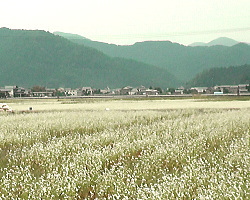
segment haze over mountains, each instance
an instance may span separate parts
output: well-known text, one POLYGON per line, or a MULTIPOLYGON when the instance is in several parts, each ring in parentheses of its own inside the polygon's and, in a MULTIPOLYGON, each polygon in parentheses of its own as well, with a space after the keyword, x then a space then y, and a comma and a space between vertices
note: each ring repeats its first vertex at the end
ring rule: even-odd
MULTIPOLYGON (((0 86, 9 85, 18 85, 26 87, 31 87, 35 85, 40 85, 48 87, 73 87, 89 86, 97 88, 104 88, 108 86, 112 88, 122 87, 127 85, 135 87, 140 85, 166 88, 169 87, 177 87, 183 85, 193 79, 205 70, 216 68, 235 66, 240 66, 250 63, 250 46, 241 42, 232 46, 224 46, 220 45, 210 46, 200 46, 194 47, 182 45, 168 41, 155 41, 139 42, 132 45, 122 46, 92 41, 84 37, 75 34, 63 33, 58 32, 53 34, 44 31, 18 30, 13 30, 6 28, 0 28, 0 86)), ((249 70, 242 70, 236 67, 235 70, 238 70, 248 75, 249 70)), ((225 69, 222 73, 227 73, 225 69)))
POLYGON ((76 44, 60 36, 56 36, 48 32, 42 31, 14 30, 4 28, 0 28, 0 86, 9 85, 17 85, 25 87, 31 87, 34 85, 40 85, 50 87, 76 87, 89 86, 99 88, 104 88, 108 86, 111 88, 121 87, 129 85, 134 86, 144 85, 148 87, 151 86, 160 87, 169 86, 173 87, 178 85, 177 79, 165 69, 129 59, 121 58, 112 58, 95 49, 81 45, 76 44))
MULTIPOLYGON (((181 80, 180 85, 194 78, 196 75, 204 70, 217 67, 221 67, 238 66, 250 63, 250 45, 243 43, 239 43, 233 46, 226 46, 218 45, 207 47, 209 46, 200 46, 194 47, 181 45, 177 43, 173 43, 169 41, 153 41, 139 42, 132 45, 122 46, 93 41, 84 38, 68 37, 63 33, 57 32, 55 34, 66 37, 73 42, 94 48, 99 50, 112 57, 121 57, 128 58, 160 67, 167 70, 181 80)), ((216 41, 210 42, 215 44, 216 41)))

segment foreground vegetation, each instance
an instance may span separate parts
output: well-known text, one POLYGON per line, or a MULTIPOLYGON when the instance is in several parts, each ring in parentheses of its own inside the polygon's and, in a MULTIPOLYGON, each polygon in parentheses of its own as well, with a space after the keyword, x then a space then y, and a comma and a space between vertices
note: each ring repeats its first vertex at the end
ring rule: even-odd
POLYGON ((250 101, 224 101, 214 102, 187 100, 170 101, 162 100, 127 101, 121 100, 76 101, 49 101, 27 101, 11 102, 11 107, 17 111, 13 114, 0 113, 0 146, 1 150, 0 159, 0 199, 248 199, 250 195, 250 151, 249 147, 250 131, 250 101), (33 106, 33 112, 20 112, 29 106, 33 106))

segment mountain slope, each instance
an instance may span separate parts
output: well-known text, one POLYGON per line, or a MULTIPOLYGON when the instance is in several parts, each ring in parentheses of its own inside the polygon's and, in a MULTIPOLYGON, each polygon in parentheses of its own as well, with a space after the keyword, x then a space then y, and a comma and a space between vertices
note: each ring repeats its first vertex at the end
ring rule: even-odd
POLYGON ((187 83, 187 86, 191 87, 198 86, 209 86, 207 87, 218 85, 224 85, 245 84, 249 84, 250 80, 250 65, 245 65, 241 66, 234 67, 220 68, 214 68, 207 70, 206 70, 199 74, 193 79, 187 83))
POLYGON ((65 38, 73 40, 76 39, 77 40, 79 39, 90 40, 86 38, 77 34, 66 33, 62 32, 54 32, 53 34, 64 37, 65 38))
POLYGON ((114 57, 121 57, 128 58, 160 67, 167 70, 174 75, 179 79, 185 82, 195 77, 195 75, 201 72, 206 69, 217 67, 224 67, 242 65, 250 63, 250 46, 246 44, 242 43, 237 44, 231 47, 224 46, 196 47, 185 46, 175 43, 168 41, 150 41, 135 43, 134 45, 122 46, 117 45, 98 42, 93 41, 84 39, 74 39, 73 42, 98 49, 108 55, 114 57))
POLYGON ((49 87, 73 87, 90 86, 100 88, 108 86, 112 88, 125 86, 127 85, 136 86, 140 85, 165 87, 176 86, 177 82, 173 75, 164 69, 128 59, 118 58, 112 58, 99 51, 92 48, 81 45, 77 45, 62 37, 43 31, 12 30, 5 28, 0 28, 0 85, 18 85, 26 87, 30 87, 34 85, 41 85, 49 87))

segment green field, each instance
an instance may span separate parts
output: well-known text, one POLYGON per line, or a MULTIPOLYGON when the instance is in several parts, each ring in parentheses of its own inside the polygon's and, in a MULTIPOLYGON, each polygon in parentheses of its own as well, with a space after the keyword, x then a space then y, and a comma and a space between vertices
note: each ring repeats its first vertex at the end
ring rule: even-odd
POLYGON ((250 100, 204 99, 157 100, 147 99, 120 100, 116 99, 86 99, 40 100, 5 100, 15 113, 0 112, 0 199, 250 199, 250 100), (32 107, 32 111, 28 110, 32 107))

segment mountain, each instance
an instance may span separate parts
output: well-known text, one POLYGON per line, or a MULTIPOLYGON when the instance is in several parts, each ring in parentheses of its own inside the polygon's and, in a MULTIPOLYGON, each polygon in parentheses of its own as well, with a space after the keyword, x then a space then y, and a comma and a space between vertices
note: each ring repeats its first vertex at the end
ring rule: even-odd
POLYGON ((62 32, 55 32, 52 34, 58 35, 71 40, 75 40, 73 39, 80 40, 78 39, 90 40, 86 38, 77 34, 66 33, 62 32))
POLYGON ((225 37, 222 37, 218 38, 209 42, 209 43, 206 44, 209 46, 221 45, 226 46, 233 46, 239 43, 238 41, 225 37))
POLYGON ((207 43, 201 42, 195 42, 193 43, 187 46, 197 47, 195 46, 208 46, 207 43))
POLYGON ((207 70, 203 71, 203 72, 198 74, 195 78, 188 82, 187 81, 187 85, 188 87, 201 86, 207 86, 209 87, 217 85, 226 85, 245 84, 249 84, 250 82, 250 65, 244 65, 240 66, 234 66, 223 68, 214 68, 207 70))
POLYGON ((186 82, 192 79, 199 73, 206 69, 217 67, 224 67, 242 65, 250 63, 250 46, 244 43, 240 43, 230 47, 218 45, 214 46, 207 47, 207 46, 202 47, 202 46, 193 47, 181 45, 177 43, 173 43, 169 41, 153 41, 139 42, 132 45, 123 46, 119 45, 110 44, 99 42, 83 39, 74 39, 73 42, 98 49, 99 50, 112 57, 122 57, 131 59, 157 66, 166 69, 176 77, 182 81, 186 82))
POLYGON ((34 85, 38 85, 50 87, 73 87, 90 86, 98 88, 103 88, 107 86, 114 88, 128 85, 133 86, 144 85, 147 87, 151 86, 168 87, 176 86, 179 82, 165 69, 159 68, 151 65, 129 59, 119 58, 112 58, 95 49, 81 45, 76 44, 60 36, 57 36, 48 32, 36 30, 13 30, 6 28, 0 28, 0 85, 17 85, 25 87, 31 87, 34 85))
POLYGON ((219 38, 218 38, 207 43, 197 42, 191 44, 188 46, 213 46, 217 45, 228 46, 228 47, 233 46, 239 43, 241 43, 237 41, 230 38, 225 37, 221 37, 219 38))

